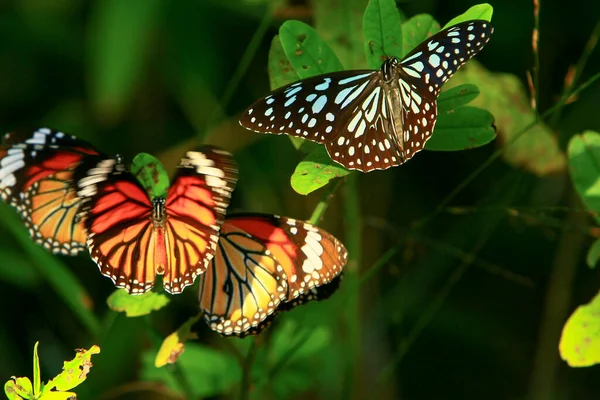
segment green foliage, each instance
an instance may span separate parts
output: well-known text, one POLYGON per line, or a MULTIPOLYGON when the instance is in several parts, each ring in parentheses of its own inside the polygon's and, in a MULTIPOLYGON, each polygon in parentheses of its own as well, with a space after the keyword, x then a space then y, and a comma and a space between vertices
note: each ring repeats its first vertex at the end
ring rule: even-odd
POLYGON ((586 207, 594 213, 597 222, 600 222, 600 134, 592 131, 586 131, 580 135, 576 135, 571 138, 568 149, 569 164, 569 168, 574 186, 586 207))
POLYGON ((323 146, 319 146, 306 156, 304 160, 299 163, 291 177, 291 184, 293 189, 299 194, 306 195, 328 184, 333 179, 348 175, 350 171, 331 160, 326 150, 323 146))
POLYGON ((33 383, 26 377, 12 377, 4 386, 5 393, 10 400, 19 400, 23 399, 40 400, 57 400, 75 398, 76 394, 69 391, 85 381, 92 366, 91 360, 91 356, 100 353, 100 348, 95 345, 88 350, 81 349, 77 350, 76 356, 73 360, 64 362, 63 371, 44 385, 41 380, 38 352, 38 342, 34 345, 33 365, 33 383))
POLYGON ((428 38, 436 33, 440 30, 440 26, 430 14, 419 14, 409 19, 409 20, 402 24, 402 51, 401 56, 403 57, 418 45, 428 38))
POLYGON ((492 6, 488 3, 484 3, 473 6, 468 10, 464 13, 450 20, 443 28, 444 29, 463 22, 471 20, 484 20, 491 21, 493 10, 492 6))
POLYGON ((116 289, 107 299, 107 304, 112 310, 125 313, 127 317, 139 317, 160 309, 164 307, 169 303, 170 299, 166 294, 150 291, 146 293, 138 295, 132 295, 123 289, 116 289))
POLYGON ((169 176, 161 162, 155 157, 147 153, 140 153, 134 157, 131 168, 131 172, 135 175, 151 198, 162 197, 166 197, 170 184, 169 176))
POLYGON ((402 23, 395 1, 391 0, 370 0, 364 13, 363 22, 364 48, 369 68, 374 69, 379 69, 384 61, 389 57, 393 57, 401 58, 403 54, 402 49, 403 38, 402 23))
POLYGON ((600 239, 597 239, 590 247, 587 254, 586 260, 588 267, 592 268, 596 268, 595 267, 600 259, 600 239))
POLYGON ((600 293, 594 297, 590 303, 578 307, 565 324, 560 340, 559 349, 561 358, 567 362, 572 367, 586 367, 598 364, 600 363, 600 293))

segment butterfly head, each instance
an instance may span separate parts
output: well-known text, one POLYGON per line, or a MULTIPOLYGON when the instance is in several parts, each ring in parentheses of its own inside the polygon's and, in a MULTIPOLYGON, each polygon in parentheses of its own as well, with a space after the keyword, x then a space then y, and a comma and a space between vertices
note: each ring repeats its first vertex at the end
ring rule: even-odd
POLYGON ((389 57, 384 63, 381 68, 381 71, 383 75, 383 80, 387 83, 391 82, 395 74, 395 71, 398 65, 399 61, 396 57, 389 57))
POLYGON ((152 220, 155 227, 163 227, 166 220, 166 216, 165 205, 166 201, 164 197, 155 197, 152 201, 152 220))

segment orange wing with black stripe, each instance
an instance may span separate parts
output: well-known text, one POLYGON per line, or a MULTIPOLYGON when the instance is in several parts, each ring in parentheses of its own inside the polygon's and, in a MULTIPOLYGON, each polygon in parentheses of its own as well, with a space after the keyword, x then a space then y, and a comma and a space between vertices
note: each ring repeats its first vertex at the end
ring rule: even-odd
POLYGON ((52 252, 68 255, 74 255, 85 249, 85 228, 78 214, 81 201, 76 195, 76 187, 73 181, 73 175, 82 162, 94 162, 104 157, 92 145, 78 138, 45 128, 41 128, 32 133, 16 132, 5 135, 0 151, 0 195, 2 200, 10 204, 18 210, 34 240, 52 252))
POLYGON ((165 290, 173 294, 180 293, 195 280, 196 276, 204 272, 214 254, 220 226, 224 218, 226 208, 237 179, 237 169, 230 154, 222 150, 207 146, 198 151, 191 151, 182 159, 166 198, 158 197, 151 200, 141 184, 118 160, 103 160, 88 171, 87 176, 80 178, 78 195, 86 199, 84 210, 88 235, 87 243, 93 260, 97 263, 102 273, 112 279, 115 284, 133 294, 144 293, 154 286, 156 275, 163 275, 163 283, 165 290))
POLYGON ((328 297, 337 288, 340 274, 347 261, 347 251, 341 242, 324 230, 305 222, 267 214, 244 214, 226 219, 222 227, 216 254, 209 269, 200 278, 199 304, 206 321, 212 329, 224 335, 243 336, 260 332, 275 312, 289 309, 304 302, 328 297))

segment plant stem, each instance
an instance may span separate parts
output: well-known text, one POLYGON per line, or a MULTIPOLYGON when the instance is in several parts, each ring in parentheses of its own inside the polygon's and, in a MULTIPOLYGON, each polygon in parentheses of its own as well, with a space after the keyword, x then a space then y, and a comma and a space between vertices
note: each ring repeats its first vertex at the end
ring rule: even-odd
POLYGON ((328 207, 330 202, 338 188, 342 185, 343 179, 338 179, 333 183, 328 185, 325 192, 317 205, 314 210, 309 220, 310 223, 314 225, 318 225, 328 207))
POLYGON ((252 369, 255 358, 259 347, 260 341, 259 337, 257 335, 254 339, 249 349, 244 362, 243 367, 243 371, 241 388, 240 395, 240 400, 248 400, 250 396, 250 387, 252 383, 252 369))
POLYGON ((350 174, 347 179, 345 198, 346 246, 348 250, 348 263, 345 269, 346 288, 345 305, 345 321, 347 336, 347 353, 344 390, 342 397, 346 399, 357 398, 358 394, 359 378, 360 337, 359 330, 359 268, 361 257, 361 237, 362 227, 360 218, 359 181, 360 174, 350 174))
POLYGON ((533 76, 532 80, 531 97, 531 105, 533 110, 537 115, 538 109, 539 87, 539 69, 540 65, 539 58, 539 18, 540 4, 541 0, 533 0, 534 12, 534 26, 532 34, 532 50, 534 58, 533 76))

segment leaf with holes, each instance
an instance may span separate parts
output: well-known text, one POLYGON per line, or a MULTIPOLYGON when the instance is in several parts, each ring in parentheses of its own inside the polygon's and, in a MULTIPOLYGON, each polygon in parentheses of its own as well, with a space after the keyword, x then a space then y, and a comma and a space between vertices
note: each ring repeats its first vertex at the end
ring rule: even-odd
POLYGON ((480 93, 479 88, 473 84, 464 84, 442 92, 437 100, 439 114, 448 114, 459 107, 467 104, 474 100, 480 93))
POLYGON ((329 73, 343 70, 342 64, 333 51, 311 26, 299 21, 290 20, 285 22, 280 28, 279 33, 282 46, 291 64, 301 79, 303 79, 321 74, 329 73))
POLYGON ((477 5, 473 6, 468 10, 464 13, 450 20, 443 28, 444 29, 449 27, 466 21, 473 20, 486 20, 490 23, 493 13, 493 7, 487 3, 477 5))
POLYGON ((93 365, 91 361, 92 356, 100 353, 100 349, 97 345, 93 345, 89 350, 81 349, 76 350, 77 353, 74 359, 70 361, 65 361, 63 365, 63 371, 45 385, 42 391, 42 399, 46 396, 50 396, 58 393, 54 391, 65 392, 72 389, 85 381, 90 370, 93 365))
POLYGON ((150 291, 140 295, 131 295, 122 289, 116 289, 107 299, 107 304, 112 310, 125 313, 127 317, 136 317, 149 314, 166 306, 171 299, 163 293, 159 293, 150 291))
POLYGON ((567 362, 572 367, 585 367, 595 365, 600 363, 600 293, 594 297, 590 303, 581 306, 577 308, 564 325, 559 344, 559 351, 561 358, 567 362))
POLYGON ((446 114, 439 114, 438 121, 434 133, 430 140, 425 144, 425 149, 439 151, 455 151, 476 148, 489 143, 496 138, 496 134, 493 125, 494 119, 493 115, 486 110, 474 107, 466 106, 461 107, 446 114))
POLYGON ((176 331, 167 336, 159 349, 155 359, 155 367, 160 368, 168 364, 175 363, 184 351, 186 347, 184 343, 188 340, 197 338, 197 335, 191 331, 192 326, 199 320, 199 316, 196 316, 189 319, 176 331))
POLYGON ((583 202, 590 211, 593 211, 597 222, 600 223, 600 191, 600 134, 592 131, 587 131, 582 134, 573 136, 570 141, 568 147, 569 167, 573 183, 577 191, 583 202))
POLYGON ((160 197, 165 197, 168 191, 170 183, 168 174, 160 161, 153 156, 147 153, 140 153, 135 156, 132 162, 131 171, 140 182, 151 198, 160 197))
POLYGON ((402 28, 401 17, 396 4, 395 0, 370 0, 364 13, 363 22, 364 48, 369 68, 378 70, 386 59, 393 56, 398 58, 402 58, 402 28))
POLYGON ((409 19, 409 20, 402 24, 402 35, 403 41, 402 52, 402 56, 407 54, 421 43, 436 33, 440 30, 440 26, 430 14, 419 14, 409 19))
POLYGON ((305 159, 298 164, 291 178, 291 186, 298 194, 306 195, 328 184, 332 179, 348 175, 350 172, 338 164, 331 160, 326 150, 323 146, 319 147, 306 156, 305 159))
POLYGON ((600 259, 600 239, 597 239, 592 245, 589 249, 587 255, 586 260, 588 267, 592 268, 596 268, 595 267, 600 259))

